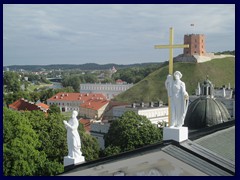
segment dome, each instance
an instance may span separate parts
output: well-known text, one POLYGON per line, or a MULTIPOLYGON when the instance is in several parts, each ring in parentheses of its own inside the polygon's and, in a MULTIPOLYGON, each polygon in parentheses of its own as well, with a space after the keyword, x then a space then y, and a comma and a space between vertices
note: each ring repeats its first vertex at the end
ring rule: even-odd
POLYGON ((219 101, 215 99, 206 97, 200 97, 192 102, 189 106, 188 109, 185 119, 184 124, 184 126, 186 126, 190 129, 198 129, 215 125, 225 122, 230 120, 231 118, 224 104, 223 104, 219 101))

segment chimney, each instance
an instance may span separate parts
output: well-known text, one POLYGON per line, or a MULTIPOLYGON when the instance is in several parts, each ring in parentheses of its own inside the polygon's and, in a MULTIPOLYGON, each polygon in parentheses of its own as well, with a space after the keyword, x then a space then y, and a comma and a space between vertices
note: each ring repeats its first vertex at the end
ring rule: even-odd
POLYGON ((136 104, 134 102, 132 105, 132 108, 135 108, 136 106, 136 104))
POLYGON ((154 103, 153 102, 149 102, 149 107, 154 107, 154 103))

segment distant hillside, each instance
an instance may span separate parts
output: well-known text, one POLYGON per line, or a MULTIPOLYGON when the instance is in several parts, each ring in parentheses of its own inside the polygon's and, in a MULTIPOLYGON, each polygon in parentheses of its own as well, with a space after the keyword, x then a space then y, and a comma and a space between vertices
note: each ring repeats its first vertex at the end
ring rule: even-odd
POLYGON ((10 70, 14 70, 16 71, 22 69, 29 71, 38 71, 42 69, 49 70, 60 70, 58 69, 65 70, 77 69, 82 70, 107 70, 113 67, 113 66, 117 69, 129 68, 134 67, 142 67, 150 65, 159 65, 162 63, 142 63, 125 65, 113 64, 107 64, 101 65, 94 63, 88 63, 84 64, 78 64, 80 65, 74 64, 63 64, 45 65, 20 65, 4 66, 4 70, 6 68, 10 68, 10 70))
MULTIPOLYGON (((179 70, 183 75, 182 79, 186 84, 186 88, 189 94, 190 95, 194 93, 198 82, 202 82, 206 79, 206 75, 208 75, 210 80, 215 84, 215 87, 222 87, 222 85, 227 85, 230 81, 231 87, 235 87, 235 58, 231 57, 220 59, 214 59, 208 62, 202 63, 183 63, 179 62, 174 64, 174 71, 179 70)), ((167 101, 167 93, 164 85, 168 72, 168 64, 152 73, 125 92, 117 96, 115 100, 132 103, 133 102, 139 102, 143 101, 145 102, 162 100, 165 104, 167 101)))
POLYGON ((235 50, 231 51, 229 51, 217 52, 213 54, 218 55, 222 55, 220 54, 227 55, 234 55, 235 57, 235 50))

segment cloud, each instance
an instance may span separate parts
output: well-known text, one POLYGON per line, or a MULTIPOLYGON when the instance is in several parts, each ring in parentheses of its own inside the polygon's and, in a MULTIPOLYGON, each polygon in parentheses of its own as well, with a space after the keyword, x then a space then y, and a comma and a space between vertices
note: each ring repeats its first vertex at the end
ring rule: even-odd
MULTIPOLYGON (((216 49, 221 42, 220 40, 223 35, 230 39, 226 39, 225 44, 221 45, 221 49, 229 49, 234 48, 235 26, 235 9, 234 5, 228 4, 179 4, 175 5, 169 4, 120 4, 102 4, 98 5, 86 4, 80 4, 76 5, 66 4, 55 5, 49 4, 34 5, 18 4, 14 5, 8 4, 3 5, 4 63, 15 64, 20 62, 30 64, 32 59, 38 59, 37 55, 42 57, 42 63, 51 64, 57 63, 60 64, 66 61, 66 57, 72 57, 68 59, 69 63, 77 63, 80 59, 82 63, 86 62, 90 59, 94 62, 112 62, 116 63, 120 60, 124 63, 128 63, 132 61, 139 61, 139 57, 143 57, 141 61, 157 61, 160 57, 162 62, 168 58, 168 52, 161 51, 161 58, 158 52, 152 48, 156 44, 164 44, 168 43, 169 33, 169 27, 174 27, 174 43, 182 43, 184 34, 193 33, 205 34, 211 41, 207 47, 216 49), (33 53, 28 51, 34 47, 33 53), (13 51, 18 52, 13 56, 13 51), (194 23, 194 27, 189 25, 194 23)), ((181 50, 176 50, 175 53, 183 52, 181 50)))

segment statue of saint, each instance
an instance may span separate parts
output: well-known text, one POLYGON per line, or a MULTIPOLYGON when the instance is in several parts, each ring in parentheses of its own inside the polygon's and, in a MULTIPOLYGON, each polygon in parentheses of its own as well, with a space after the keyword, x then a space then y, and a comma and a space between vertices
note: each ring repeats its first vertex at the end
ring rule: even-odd
POLYGON ((180 80, 182 76, 181 72, 177 71, 174 73, 175 80, 174 80, 172 75, 168 75, 167 78, 167 80, 165 82, 165 86, 168 92, 168 97, 170 97, 170 102, 171 108, 170 106, 171 111, 170 118, 171 116, 170 123, 170 127, 182 127, 186 114, 188 106, 189 98, 187 91, 186 93, 185 83, 180 80))
POLYGON ((68 122, 64 120, 63 123, 64 123, 67 130, 67 134, 68 152, 68 158, 76 159, 81 157, 82 155, 81 150, 80 152, 81 144, 80 137, 78 131, 79 121, 78 123, 77 117, 78 113, 77 111, 73 111, 72 113, 72 117, 68 122))

